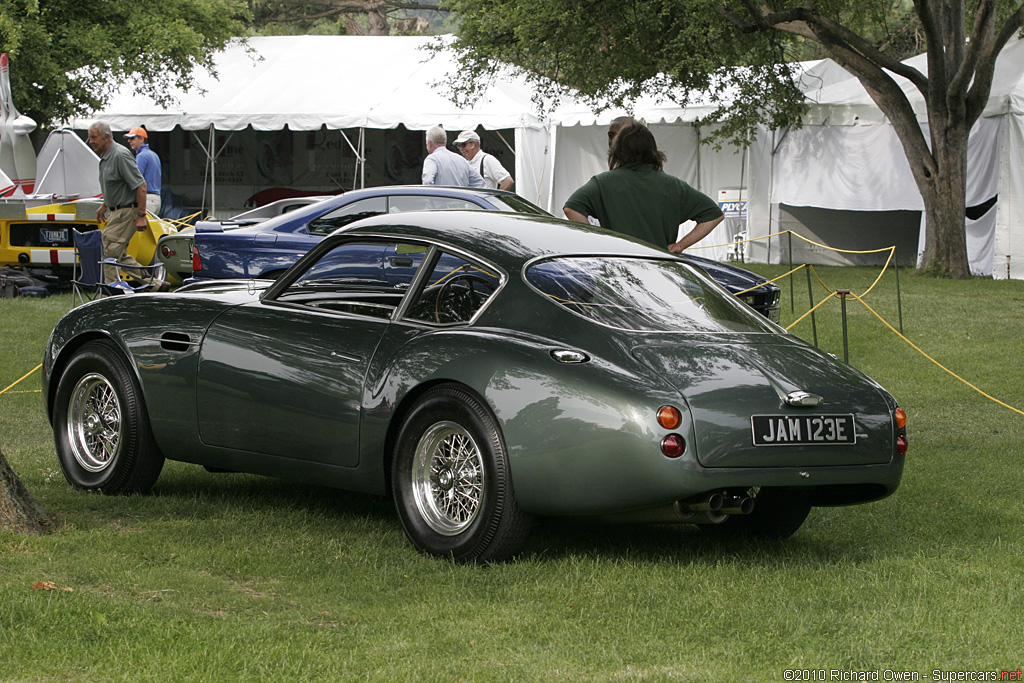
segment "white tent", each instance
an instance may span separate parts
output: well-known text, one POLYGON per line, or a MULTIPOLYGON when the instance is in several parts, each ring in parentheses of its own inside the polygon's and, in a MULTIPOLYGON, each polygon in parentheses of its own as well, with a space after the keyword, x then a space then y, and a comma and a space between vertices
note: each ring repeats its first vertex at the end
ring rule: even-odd
POLYGON ((410 130, 424 130, 439 123, 451 132, 465 129, 514 130, 514 175, 518 194, 539 203, 547 203, 543 193, 547 139, 546 124, 532 112, 531 91, 523 82, 503 80, 487 88, 477 104, 467 108, 455 107, 440 84, 457 72, 457 64, 449 53, 433 53, 424 48, 438 40, 432 37, 288 36, 248 38, 247 44, 235 43, 216 56, 216 74, 197 71, 198 89, 175 93, 176 104, 165 108, 157 104, 133 83, 126 84, 98 113, 72 122, 72 127, 85 130, 93 120, 105 120, 115 131, 143 125, 150 131, 170 131, 177 126, 186 131, 206 131, 193 138, 213 161, 225 143, 215 142, 213 131, 241 131, 250 126, 257 131, 289 131, 348 130, 356 134, 344 136, 345 144, 358 160, 366 159, 365 130, 393 129, 401 125, 410 130))
MULTIPOLYGON (((818 93, 801 130, 791 131, 779 142, 772 166, 771 220, 757 225, 765 231, 779 229, 779 206, 784 205, 842 211, 850 220, 843 229, 854 232, 870 230, 868 212, 923 211, 923 202, 912 177, 909 165, 895 132, 857 79, 852 79, 825 87, 818 93)), ((1024 214, 1021 202, 1024 180, 1024 42, 1013 40, 998 57, 990 99, 981 118, 972 129, 969 141, 967 207, 983 207, 997 197, 995 205, 981 215, 966 219, 969 255, 973 273, 1024 279, 1024 214)), ((926 112, 922 96, 906 79, 895 77, 907 94, 927 135, 926 112)), ((906 62, 927 74, 926 55, 919 55, 906 62)), ((925 226, 923 218, 919 222, 918 252, 923 248, 925 226)))

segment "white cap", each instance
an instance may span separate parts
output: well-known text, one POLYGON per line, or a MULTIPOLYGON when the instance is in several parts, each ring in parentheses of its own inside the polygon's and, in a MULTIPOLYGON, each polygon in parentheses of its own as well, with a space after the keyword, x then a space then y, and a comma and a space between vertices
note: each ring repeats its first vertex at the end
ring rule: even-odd
POLYGON ((461 132, 459 136, 455 140, 453 144, 458 145, 467 142, 471 141, 480 142, 480 138, 478 134, 474 131, 470 130, 466 130, 461 132))

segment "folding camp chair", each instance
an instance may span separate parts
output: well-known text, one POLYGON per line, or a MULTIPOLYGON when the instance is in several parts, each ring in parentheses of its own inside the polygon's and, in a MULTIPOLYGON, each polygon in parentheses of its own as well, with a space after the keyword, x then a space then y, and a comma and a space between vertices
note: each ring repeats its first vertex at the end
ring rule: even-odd
POLYGON ((109 283, 105 282, 104 265, 113 265, 119 268, 138 272, 151 278, 163 265, 142 266, 118 263, 113 258, 103 259, 102 231, 98 230, 82 232, 73 229, 73 238, 76 255, 72 278, 73 296, 72 306, 109 295, 135 293, 149 289, 152 284, 133 285, 123 280, 119 280, 109 283))

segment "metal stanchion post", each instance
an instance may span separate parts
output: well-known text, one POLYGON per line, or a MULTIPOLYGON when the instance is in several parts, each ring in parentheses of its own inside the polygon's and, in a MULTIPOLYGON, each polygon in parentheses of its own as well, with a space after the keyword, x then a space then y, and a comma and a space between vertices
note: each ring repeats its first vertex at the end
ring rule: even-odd
POLYGON ((795 297, 793 283, 793 276, 792 272, 793 268, 792 247, 792 231, 788 231, 788 250, 789 268, 790 274, 789 274, 791 301, 791 313, 795 312, 795 297))
POLYGON ((812 286, 809 265, 805 264, 803 265, 806 274, 807 280, 809 303, 811 310, 811 315, 813 336, 813 340, 815 347, 818 347, 818 341, 816 325, 816 315, 814 311, 814 303, 812 286))
POLYGON ((846 296, 850 294, 850 290, 844 289, 840 289, 835 292, 840 296, 841 302, 841 313, 843 338, 844 362, 848 364, 849 360, 848 345, 847 319, 846 300, 846 296))
POLYGON ((902 304, 898 265, 898 254, 894 246, 893 258, 894 262, 894 267, 896 278, 897 298, 899 321, 899 329, 901 334, 903 334, 902 304))

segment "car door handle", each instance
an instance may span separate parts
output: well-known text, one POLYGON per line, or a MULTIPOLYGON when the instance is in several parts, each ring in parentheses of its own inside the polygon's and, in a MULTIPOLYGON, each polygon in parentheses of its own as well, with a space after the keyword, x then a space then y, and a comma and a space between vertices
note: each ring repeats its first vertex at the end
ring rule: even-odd
POLYGON ((401 268, 411 268, 414 264, 413 259, 408 257, 393 257, 389 260, 392 267, 401 268))

